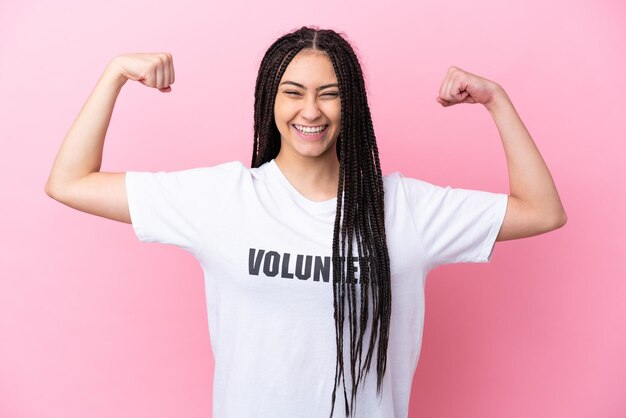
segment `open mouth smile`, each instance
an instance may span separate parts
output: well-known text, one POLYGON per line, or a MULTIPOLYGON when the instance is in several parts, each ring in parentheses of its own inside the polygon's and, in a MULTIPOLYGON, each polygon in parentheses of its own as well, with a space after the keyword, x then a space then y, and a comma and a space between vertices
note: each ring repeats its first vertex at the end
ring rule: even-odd
POLYGON ((314 136, 324 131, 325 131, 328 126, 329 125, 319 125, 314 127, 302 125, 293 124, 294 128, 300 133, 301 133, 305 135, 310 135, 314 136))

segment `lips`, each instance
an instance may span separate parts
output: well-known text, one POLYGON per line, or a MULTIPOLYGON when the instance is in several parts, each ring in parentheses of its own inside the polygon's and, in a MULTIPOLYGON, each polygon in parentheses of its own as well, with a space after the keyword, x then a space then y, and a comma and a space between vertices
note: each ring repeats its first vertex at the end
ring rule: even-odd
POLYGON ((328 126, 327 124, 325 125, 309 126, 307 125, 293 124, 294 128, 295 128, 299 131, 306 134, 316 134, 320 132, 323 132, 328 126), (318 128, 322 128, 321 130, 318 128))
MULTIPOLYGON (((305 133, 296 128, 296 124, 292 125, 291 125, 293 129, 298 136, 299 137, 307 141, 318 140, 324 137, 326 132, 328 131, 328 125, 317 125, 320 126, 324 126, 324 129, 322 131, 314 133, 305 133)), ((297 125, 300 126, 305 126, 303 125, 297 125)))

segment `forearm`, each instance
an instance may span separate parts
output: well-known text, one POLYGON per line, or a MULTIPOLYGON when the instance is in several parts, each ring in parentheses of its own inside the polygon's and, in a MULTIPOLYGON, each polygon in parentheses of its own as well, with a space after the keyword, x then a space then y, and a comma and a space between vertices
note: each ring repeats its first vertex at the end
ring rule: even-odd
POLYGON ((485 105, 497 125, 504 149, 508 167, 510 195, 519 199, 543 217, 551 219, 558 223, 565 221, 566 217, 558 192, 548 168, 532 138, 515 109, 504 89, 499 88, 492 101, 485 105))
POLYGON ((47 184, 46 189, 50 190, 74 180, 79 179, 91 173, 99 171, 101 166, 104 141, 116 100, 127 79, 121 75, 113 60, 106 68, 67 134, 54 161, 47 184))

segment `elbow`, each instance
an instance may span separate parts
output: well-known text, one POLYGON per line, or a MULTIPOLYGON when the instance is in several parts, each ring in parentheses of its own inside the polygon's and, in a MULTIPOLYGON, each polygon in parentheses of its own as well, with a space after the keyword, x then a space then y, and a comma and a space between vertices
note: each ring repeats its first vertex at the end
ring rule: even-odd
POLYGON ((567 215, 565 211, 563 211, 562 214, 561 219, 561 223, 559 227, 560 227, 564 226, 567 222, 567 215))
POLYGON ((552 226, 551 229, 552 230, 558 229, 564 226, 567 222, 567 215, 565 211, 563 210, 556 216, 554 218, 551 223, 552 226))
POLYGON ((51 197, 53 199, 58 201, 59 200, 58 195, 59 197, 59 187, 55 185, 49 179, 45 185, 44 190, 47 196, 51 197))
POLYGON ((53 190, 50 181, 47 181, 44 187, 44 192, 45 190, 46 195, 53 198, 53 190))

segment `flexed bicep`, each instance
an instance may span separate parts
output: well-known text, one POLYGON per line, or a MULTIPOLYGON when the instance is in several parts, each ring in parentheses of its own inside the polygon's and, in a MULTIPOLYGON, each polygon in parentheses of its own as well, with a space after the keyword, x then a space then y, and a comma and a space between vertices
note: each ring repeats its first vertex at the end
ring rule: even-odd
POLYGON ((510 240, 524 238, 542 234, 562 227, 566 222, 566 217, 561 219, 555 219, 538 210, 535 209, 522 200, 514 196, 509 195, 504 220, 497 237, 496 241, 510 240))
POLYGON ((77 180, 64 183, 62 187, 52 188, 46 188, 46 193, 56 200, 68 206, 83 212, 131 224, 125 181, 126 173, 100 172, 94 172, 77 180))

